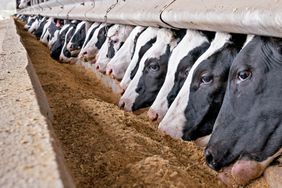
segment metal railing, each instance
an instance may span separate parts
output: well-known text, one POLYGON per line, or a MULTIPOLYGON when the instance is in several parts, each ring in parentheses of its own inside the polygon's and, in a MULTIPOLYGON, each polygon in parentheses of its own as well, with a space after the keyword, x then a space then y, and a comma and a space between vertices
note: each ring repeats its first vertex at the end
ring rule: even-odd
POLYGON ((48 0, 32 0, 31 6, 17 11, 21 14, 50 16, 63 19, 74 19, 124 24, 176 28, 186 28, 203 30, 230 32, 282 37, 282 0, 259 0, 253 1, 239 0, 235 1, 217 0, 48 0))

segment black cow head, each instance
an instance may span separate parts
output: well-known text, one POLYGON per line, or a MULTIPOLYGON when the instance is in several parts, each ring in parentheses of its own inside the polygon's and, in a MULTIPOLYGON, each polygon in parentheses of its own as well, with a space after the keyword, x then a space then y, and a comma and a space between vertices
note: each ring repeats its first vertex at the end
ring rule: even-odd
POLYGON ((186 120, 183 130, 183 140, 193 140, 211 134, 215 120, 221 107, 226 88, 229 70, 232 63, 235 57, 243 45, 245 41, 246 37, 245 35, 232 35, 232 37, 218 50, 206 59, 201 62, 193 72, 192 81, 190 85, 188 105, 186 107, 184 112, 186 120))
POLYGON ((67 58, 71 58, 71 52, 67 49, 67 45, 69 42, 73 34, 74 34, 76 25, 73 25, 73 27, 72 25, 66 34, 65 39, 65 43, 62 50, 63 55, 67 58))
POLYGON ((66 33, 68 32, 68 28, 65 29, 59 33, 58 39, 55 42, 52 46, 50 50, 50 54, 52 58, 58 60, 60 56, 61 52, 62 49, 65 41, 66 33))
POLYGON ((169 43, 166 48, 166 49, 165 53, 158 58, 150 58, 145 61, 145 67, 144 67, 142 76, 141 76, 137 86, 136 91, 139 94, 132 106, 132 111, 139 110, 137 109, 148 107, 153 103, 165 79, 166 74, 167 70, 168 60, 171 54, 170 47, 169 43))
POLYGON ((86 23, 83 24, 82 24, 80 28, 79 27, 77 31, 76 31, 72 37, 71 41, 69 42, 71 43, 70 48, 73 57, 77 56, 82 47, 83 44, 86 36, 86 23))
POLYGON ((34 32, 35 37, 36 35, 37 40, 39 40, 43 32, 44 25, 48 22, 45 20, 43 21, 39 24, 39 25, 38 29, 34 32))
POLYGON ((282 144, 282 89, 281 85, 282 81, 282 40, 280 39, 256 36, 244 47, 235 59, 229 73, 227 89, 222 106, 215 123, 215 127, 205 152, 207 162, 211 168, 218 170, 227 165, 241 159, 248 160, 262 161, 271 156, 281 148, 282 144))

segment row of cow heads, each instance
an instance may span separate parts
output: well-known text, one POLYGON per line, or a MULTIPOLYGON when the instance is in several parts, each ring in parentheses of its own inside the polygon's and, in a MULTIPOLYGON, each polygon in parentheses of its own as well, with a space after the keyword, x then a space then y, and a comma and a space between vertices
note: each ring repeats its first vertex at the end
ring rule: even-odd
POLYGON ((201 146, 205 147, 205 155, 208 166, 216 170, 224 169, 220 179, 227 183, 234 181, 239 184, 244 184, 259 176, 274 158, 281 155, 282 138, 281 111, 281 101, 279 97, 282 93, 282 89, 276 84, 282 81, 281 71, 282 67, 282 43, 281 39, 271 37, 249 36, 238 34, 218 33, 190 30, 184 30, 178 31, 162 28, 135 26, 137 27, 115 24, 95 23, 91 25, 87 22, 65 24, 57 33, 57 38, 51 48, 52 56, 59 58, 63 61, 67 58, 82 61, 91 67, 120 81, 123 94, 118 105, 128 111, 133 111, 149 107, 148 115, 150 119, 160 121, 159 129, 173 137, 189 141, 194 141, 201 146))

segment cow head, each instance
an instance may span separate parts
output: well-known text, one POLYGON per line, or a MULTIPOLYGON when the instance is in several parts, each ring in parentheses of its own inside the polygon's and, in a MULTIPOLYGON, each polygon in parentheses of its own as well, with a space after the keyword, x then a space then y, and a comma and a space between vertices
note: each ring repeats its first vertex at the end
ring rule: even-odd
POLYGON ((164 83, 157 96, 157 97, 148 112, 148 115, 151 120, 161 120, 164 116, 168 109, 168 108, 176 96, 183 84, 191 67, 199 56, 206 50, 209 45, 207 38, 202 32, 191 30, 187 30, 184 37, 173 51, 168 63, 168 71, 164 83))
POLYGON ((33 33, 38 29, 40 22, 39 23, 39 18, 36 18, 34 22, 33 22, 28 30, 29 33, 33 33))
POLYGON ((229 73, 227 89, 221 109, 216 120, 214 129, 211 138, 205 151, 206 161, 211 168, 218 170, 228 165, 237 161, 231 168, 231 173, 238 183, 243 184, 260 175, 268 164, 273 160, 273 156, 281 155, 282 137, 282 100, 281 102, 282 89, 279 84, 282 83, 282 39, 256 36, 246 45, 236 57, 229 73))
POLYGON ((224 33, 216 33, 215 38, 206 52, 200 56, 192 67, 184 84, 169 110, 160 124, 159 128, 174 137, 181 138, 185 140, 195 140, 210 134, 212 130, 215 119, 216 118, 222 102, 225 91, 229 68, 235 56, 242 46, 245 40, 245 36, 237 35, 232 35, 224 33))
POLYGON ((31 15, 28 20, 27 24, 25 24, 24 28, 25 30, 29 30, 29 29, 34 22, 35 22, 36 18, 35 17, 31 17, 31 15))
POLYGON ((124 107, 128 111, 133 111, 150 106, 153 102, 157 95, 164 81, 167 69, 168 60, 170 56, 171 52, 177 44, 179 39, 174 35, 173 31, 166 29, 159 29, 157 36, 157 41, 153 45, 144 55, 140 62, 140 64, 136 74, 132 81, 130 83, 124 94, 121 98, 119 104, 120 107, 124 107))
POLYGON ((51 29, 52 31, 54 27, 56 27, 55 25, 54 18, 49 18, 45 25, 44 26, 42 34, 40 38, 40 41, 45 44, 47 45, 49 40, 50 40, 51 33, 51 29))
POLYGON ((136 44, 138 38, 145 29, 145 27, 140 26, 136 26, 131 32, 123 45, 117 52, 107 65, 106 70, 107 75, 109 75, 118 80, 121 80, 123 77, 127 68, 129 65, 134 53, 134 51, 136 44))
POLYGON ((156 37, 159 29, 157 28, 152 27, 148 27, 145 31, 141 33, 141 35, 137 38, 136 39, 136 45, 134 45, 133 51, 133 55, 130 62, 128 67, 125 72, 124 76, 121 81, 120 83, 120 87, 124 90, 126 89, 138 70, 139 64, 143 56, 152 46, 156 41, 156 37))
POLYGON ((101 50, 98 54, 97 60, 96 69, 103 73, 107 72, 106 71, 106 67, 109 62, 114 56, 115 54, 120 48, 122 46, 129 35, 133 28, 132 26, 131 26, 116 24, 109 29, 107 35, 107 43, 104 43, 103 47, 102 48, 104 48, 104 44, 106 49, 103 49, 106 51, 102 51, 102 49, 101 50))
POLYGON ((70 52, 72 57, 77 57, 84 43, 86 37, 86 33, 89 27, 89 22, 85 21, 83 21, 78 24, 74 33, 72 37, 67 45, 68 52, 69 50, 70 52))
POLYGON ((74 63, 72 62, 76 59, 71 56, 71 52, 67 49, 67 45, 75 31, 76 25, 77 24, 72 24, 69 28, 65 36, 64 44, 63 45, 59 59, 60 59, 60 62, 67 63, 74 63))
POLYGON ((50 50, 50 54, 53 59, 59 60, 60 55, 64 44, 65 42, 66 35, 70 26, 70 24, 67 24, 63 26, 60 31, 58 35, 58 38, 57 39, 53 44, 50 50))
POLYGON ((35 37, 36 35, 37 40, 39 40, 43 32, 44 25, 47 23, 46 18, 45 16, 43 19, 42 17, 42 21, 41 19, 39 25, 37 29, 34 33, 35 37))
POLYGON ((113 25, 111 25, 103 23, 102 24, 101 23, 97 29, 96 29, 91 38, 80 52, 79 57, 81 59, 85 62, 90 62, 90 63, 95 65, 97 57, 96 59, 97 54, 101 48, 104 43, 106 39, 107 33, 106 35, 107 30, 113 25))

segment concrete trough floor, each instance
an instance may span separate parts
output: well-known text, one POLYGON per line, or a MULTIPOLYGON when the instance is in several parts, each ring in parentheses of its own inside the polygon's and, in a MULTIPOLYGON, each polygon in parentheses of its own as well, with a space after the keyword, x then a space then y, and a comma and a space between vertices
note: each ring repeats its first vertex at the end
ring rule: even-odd
POLYGON ((60 154, 61 152, 53 135, 50 123, 52 116, 46 97, 41 87, 32 65, 29 61, 27 53, 22 44, 19 37, 16 32, 16 28, 13 19, 0 21, 0 116, 0 187, 10 188, 11 187, 41 187, 54 187, 58 188, 65 187, 75 187, 63 162, 63 158, 60 154))

